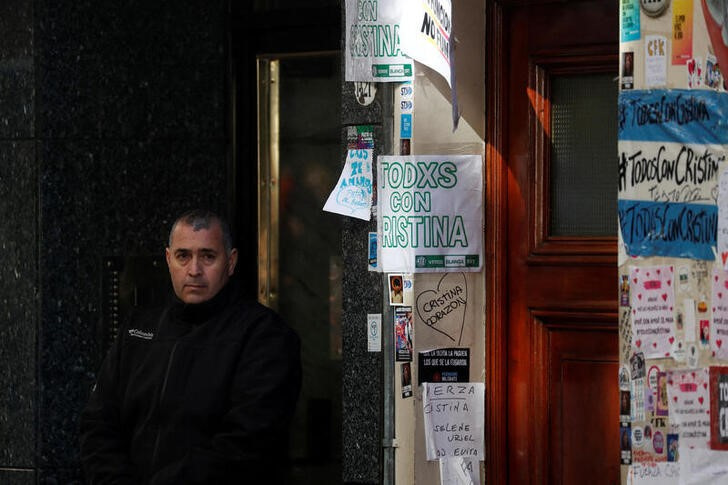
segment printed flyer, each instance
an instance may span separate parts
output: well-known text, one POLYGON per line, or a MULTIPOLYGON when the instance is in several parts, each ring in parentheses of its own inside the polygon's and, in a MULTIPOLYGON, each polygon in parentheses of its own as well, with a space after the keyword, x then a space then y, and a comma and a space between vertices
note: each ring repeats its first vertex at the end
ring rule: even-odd
POLYGON ((482 160, 480 155, 427 155, 423 156, 381 156, 377 158, 378 228, 379 254, 377 259, 380 270, 384 272, 401 273, 425 272, 480 271, 482 266, 483 244, 482 160))

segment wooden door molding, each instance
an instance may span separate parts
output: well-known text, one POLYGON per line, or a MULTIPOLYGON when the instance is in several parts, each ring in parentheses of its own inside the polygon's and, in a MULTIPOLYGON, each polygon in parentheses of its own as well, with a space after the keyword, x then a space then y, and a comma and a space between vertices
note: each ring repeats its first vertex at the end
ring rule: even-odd
POLYGON ((487 0, 486 5, 486 73, 486 186, 485 234, 486 302, 486 406, 485 455, 486 477, 487 483, 500 484, 508 483, 507 440, 507 307, 507 291, 503 283, 506 279, 507 209, 507 166, 503 155, 506 145, 504 128, 507 114, 503 104, 506 91, 504 79, 504 13, 500 3, 493 0, 487 0))
MULTIPOLYGON (((533 434, 530 450, 533 468, 532 483, 560 483, 563 475, 564 447, 565 435, 562 431, 563 417, 562 412, 565 400, 563 371, 565 367, 577 368, 599 364, 618 365, 617 345, 609 349, 600 342, 606 336, 617 340, 617 305, 612 306, 584 305, 580 308, 531 308, 529 317, 533 331, 531 338, 531 384, 534 406, 528 418, 533 434), (578 343, 570 335, 577 331, 580 336, 578 343), (585 331, 593 335, 591 339, 584 339, 585 331), (591 341, 591 346, 582 347, 584 340, 591 341)), ((614 371, 608 378, 613 380, 614 371)))
POLYGON ((529 222, 531 226, 527 264, 535 265, 541 264, 566 263, 584 265, 616 265, 616 237, 557 237, 549 234, 549 227, 551 204, 550 195, 551 137, 551 81, 553 77, 573 75, 584 75, 617 72, 619 60, 613 45, 593 45, 539 53, 529 59, 529 96, 532 108, 529 114, 529 138, 532 142, 529 176, 529 183, 532 187, 529 205, 529 222))

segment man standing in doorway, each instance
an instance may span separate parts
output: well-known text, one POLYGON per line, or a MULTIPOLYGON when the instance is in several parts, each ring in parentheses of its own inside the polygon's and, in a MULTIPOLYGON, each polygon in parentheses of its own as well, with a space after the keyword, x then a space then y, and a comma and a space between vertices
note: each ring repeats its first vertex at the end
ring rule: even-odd
POLYGON ((182 215, 172 226, 166 256, 175 298, 160 310, 131 317, 114 343, 100 371, 88 404, 81 417, 81 459, 90 483, 139 484, 168 484, 281 483, 285 481, 288 431, 301 385, 300 343, 295 333, 272 311, 256 303, 243 301, 237 284, 231 280, 238 258, 227 224, 215 213, 197 210, 182 215))

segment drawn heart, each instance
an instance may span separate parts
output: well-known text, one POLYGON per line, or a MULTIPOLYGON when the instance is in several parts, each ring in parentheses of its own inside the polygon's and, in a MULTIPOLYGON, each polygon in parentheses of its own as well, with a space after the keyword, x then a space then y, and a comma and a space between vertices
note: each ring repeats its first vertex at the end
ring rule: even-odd
POLYGON ((722 343, 722 339, 717 339, 716 342, 716 346, 717 344, 718 348, 721 348, 722 343))
POLYGON ((661 272, 661 270, 659 269, 657 269, 656 272, 659 276, 661 272))
POLYGON ((428 289, 418 294, 416 298, 416 308, 420 321, 433 330, 440 333, 459 345, 461 344, 467 305, 467 281, 464 273, 446 273, 439 280, 436 289, 428 289))
POLYGON ((675 403, 677 403, 678 397, 676 396, 674 396, 673 399, 675 403))
POLYGON ((633 281, 636 285, 638 281, 638 279, 636 278, 634 278, 633 281))
POLYGON ((704 389, 708 390, 707 389, 708 385, 707 382, 704 382, 703 385, 704 389))
POLYGON ((699 399, 698 400, 701 405, 703 404, 704 400, 705 399, 701 396, 697 398, 699 399))
POLYGON ((671 284, 671 280, 667 280, 667 285, 670 286, 671 284))
POLYGON ((657 346, 657 342, 653 342, 653 348, 656 348, 657 346))
POLYGON ((646 276, 649 277, 650 276, 650 272, 646 272, 646 276))
POLYGON ((723 295, 722 293, 723 292, 718 292, 718 296, 721 300, 723 295))
POLYGON ((635 343, 638 348, 641 347, 641 340, 639 339, 635 341, 635 343))
POLYGON ((664 302, 665 301, 666 301, 668 295, 665 293, 664 292, 661 296, 664 302))
POLYGON ((674 337, 670 336, 672 337, 669 337, 669 342, 671 345, 674 341, 674 337))
POLYGON ((639 294, 637 295, 639 300, 641 300, 642 296, 643 295, 639 294))

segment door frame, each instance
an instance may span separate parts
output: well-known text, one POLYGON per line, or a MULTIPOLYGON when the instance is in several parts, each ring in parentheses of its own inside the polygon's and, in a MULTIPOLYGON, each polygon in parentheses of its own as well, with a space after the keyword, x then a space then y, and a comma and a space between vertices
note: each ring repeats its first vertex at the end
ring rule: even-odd
MULTIPOLYGON (((509 103, 508 65, 506 59, 510 41, 508 27, 510 7, 521 7, 525 5, 549 3, 549 0, 486 0, 486 60, 485 64, 486 102, 486 173, 485 246, 486 288, 485 292, 486 346, 486 424, 485 463, 487 480, 492 483, 509 483, 508 423, 508 387, 509 383, 508 344, 509 298, 507 285, 508 277, 508 186, 510 181, 507 154, 508 149, 509 103)), ((574 241, 572 250, 581 255, 586 255, 591 262, 600 265, 616 264, 616 255, 613 251, 615 242, 592 237, 590 242, 574 241)), ((533 260, 547 260, 552 256, 565 254, 552 246, 542 214, 537 214, 535 239, 529 241, 533 260)), ((587 309, 593 316, 612 321, 616 314, 616 310, 591 307, 587 309), (608 312, 606 316, 599 314, 600 309, 608 312)), ((597 53, 601 66, 605 58, 612 64, 618 63, 617 55, 597 53)), ((528 210, 534 210, 530 201, 528 210)), ((568 65, 558 69, 568 70, 568 65)))
POLYGON ((508 483, 507 420, 507 288, 503 283, 507 276, 506 258, 507 240, 508 196, 507 186, 508 176, 506 160, 503 154, 507 146, 505 127, 508 123, 506 106, 507 90, 504 71, 505 65, 503 52, 508 38, 504 28, 505 11, 501 1, 487 0, 486 5, 486 62, 486 154, 485 246, 486 288, 485 320, 486 324, 486 440, 485 461, 487 481, 491 483, 508 483))

